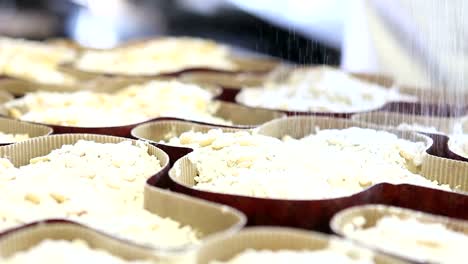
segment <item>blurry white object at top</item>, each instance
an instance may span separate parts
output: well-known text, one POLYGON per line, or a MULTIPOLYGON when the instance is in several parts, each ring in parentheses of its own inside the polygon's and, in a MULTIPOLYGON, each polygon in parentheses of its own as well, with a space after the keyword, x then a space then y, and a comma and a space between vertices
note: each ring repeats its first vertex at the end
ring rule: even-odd
POLYGON ((68 30, 71 31, 71 37, 81 44, 85 46, 96 48, 110 48, 115 46, 119 43, 132 37, 141 36, 141 30, 150 27, 153 32, 163 32, 166 26, 164 22, 163 16, 159 10, 155 8, 148 9, 143 6, 139 6, 127 0, 101 0, 97 1, 89 0, 72 0, 82 7, 73 14, 68 25, 68 30))
POLYGON ((353 72, 368 72, 381 73, 396 77, 396 82, 421 87, 450 87, 454 90, 461 90, 468 86, 465 80, 468 80, 468 64, 466 65, 468 50, 466 45, 468 18, 465 14, 468 9, 468 2, 463 0, 394 0, 390 1, 372 0, 310 0, 271 1, 265 0, 227 0, 240 8, 290 30, 294 30, 304 35, 334 47, 342 47, 342 69, 353 72))

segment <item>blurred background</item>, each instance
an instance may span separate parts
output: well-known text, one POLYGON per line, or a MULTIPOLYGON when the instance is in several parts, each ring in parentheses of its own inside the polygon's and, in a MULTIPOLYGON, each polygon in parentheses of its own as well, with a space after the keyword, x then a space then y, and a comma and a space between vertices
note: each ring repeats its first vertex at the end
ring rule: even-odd
POLYGON ((68 37, 86 46, 98 48, 107 48, 131 39, 163 35, 208 37, 223 43, 229 43, 241 51, 258 53, 280 58, 293 62, 304 64, 325 64, 338 65, 340 58, 341 24, 339 10, 335 5, 335 1, 314 1, 300 0, 286 1, 289 9, 284 12, 294 15, 292 21, 290 15, 286 20, 277 10, 284 8, 284 1, 200 0, 39 0, 32 1, 24 0, 0 0, 0 34, 15 37, 22 37, 37 40, 54 37, 68 37), (324 38, 320 31, 328 32, 324 38), (283 4, 276 8, 274 4, 283 4), (313 8, 310 3, 316 3, 313 8))

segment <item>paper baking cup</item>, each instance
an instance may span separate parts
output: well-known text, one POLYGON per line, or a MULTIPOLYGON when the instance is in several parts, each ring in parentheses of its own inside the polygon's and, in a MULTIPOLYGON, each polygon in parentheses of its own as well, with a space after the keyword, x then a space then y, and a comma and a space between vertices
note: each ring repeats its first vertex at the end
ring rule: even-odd
MULTIPOLYGON (((95 75, 88 73, 81 72, 66 65, 59 66, 60 71, 76 78, 77 82, 72 85, 63 85, 43 84, 11 77, 1 76, 0 74, 0 88, 18 97, 25 95, 27 93, 40 91, 57 92, 72 92, 83 91, 106 92, 114 92, 132 85, 141 84, 155 80, 171 80, 175 77, 165 76, 151 78, 139 77, 138 76, 132 77, 105 75, 95 75)), ((213 92, 214 96, 219 96, 222 92, 222 90, 214 85, 206 85, 203 87, 213 92)))
MULTIPOLYGON (((157 146, 162 149, 167 147, 168 150, 175 149, 186 149, 189 147, 174 146, 167 144, 161 143, 161 141, 167 141, 172 138, 180 136, 182 133, 190 131, 199 132, 207 132, 212 129, 220 129, 224 132, 233 132, 240 131, 246 129, 239 128, 223 127, 219 127, 215 125, 207 125, 194 123, 189 121, 175 120, 158 120, 150 122, 138 126, 131 130, 132 137, 142 140, 147 141, 157 146)), ((169 155, 171 158, 171 153, 165 150, 169 155)), ((181 157, 185 155, 180 156, 175 153, 173 153, 177 156, 181 157)))
MULTIPOLYGON (((192 226, 195 229, 201 231, 203 236, 208 236, 217 232, 233 232, 241 228, 245 222, 245 217, 237 211, 226 206, 222 206, 162 190, 154 189, 148 185, 162 177, 162 175, 166 174, 169 166, 169 157, 161 150, 152 145, 148 144, 148 153, 157 157, 160 162, 162 169, 154 172, 152 176, 148 178, 147 183, 144 187, 144 208, 151 212, 163 217, 169 217, 176 221, 192 226), (198 213, 198 217, 194 216, 198 213)), ((65 144, 73 144, 82 139, 103 143, 116 143, 129 140, 136 145, 137 141, 118 137, 87 134, 62 134, 36 138, 26 141, 2 147, 0 147, 0 156, 8 158, 16 167, 28 164, 31 158, 45 155, 65 144)), ((193 246, 183 246, 183 247, 164 249, 166 251, 175 251, 179 252, 193 249, 193 246)))
MULTIPOLYGON (((237 104, 219 101, 215 101, 213 102, 219 106, 213 116, 232 121, 232 125, 217 124, 195 121, 187 119, 164 117, 159 117, 138 123, 120 126, 100 127, 83 127, 65 126, 37 123, 36 124, 46 125, 54 129, 54 134, 77 133, 82 133, 106 135, 125 137, 131 137, 131 130, 139 125, 158 120, 177 120, 189 122, 195 124, 199 124, 215 126, 221 128, 244 128, 242 129, 257 127, 269 121, 286 116, 280 112, 269 110, 259 109, 237 105, 237 104)), ((6 114, 5 109, 2 113, 6 114)))
MULTIPOLYGON (((87 127, 67 126, 43 123, 35 122, 31 122, 31 123, 48 126, 53 128, 55 134, 77 133, 94 134, 107 135, 123 137, 130 137, 130 133, 132 129, 138 125, 148 122, 157 118, 149 118, 148 120, 134 123, 130 124, 110 126, 96 127, 87 127)), ((261 123, 271 120, 281 114, 270 111, 258 111, 258 118, 260 121, 265 120, 261 123), (267 116, 271 114, 271 117, 267 116), (261 119, 263 118, 267 120, 261 119)), ((219 115, 229 116, 229 114, 225 112, 232 108, 230 105, 225 106, 221 106, 218 110, 219 115)), ((206 87, 212 93, 214 98, 221 93, 221 89, 218 87, 206 87)), ((104 87, 99 89, 93 89, 93 91, 102 92, 115 92, 113 89, 117 87, 104 87)), ((9 110, 2 106, 0 108, 0 114, 6 116, 10 116, 9 110)), ((245 122, 248 126, 249 122, 255 122, 255 118, 250 117, 246 118, 245 122)), ((21 112, 25 112, 27 111, 26 107, 17 107, 15 108, 21 112)), ((244 110, 244 108, 235 108, 243 113, 249 109, 244 110)))
POLYGON ((118 239, 113 238, 105 234, 87 227, 70 221, 62 220, 47 220, 49 221, 36 222, 11 230, 0 235, 0 257, 10 257, 17 253, 25 251, 31 248, 45 240, 64 240, 71 241, 77 239, 84 241, 92 248, 105 251, 115 256, 128 260, 161 260, 150 250, 133 245, 118 239))
MULTIPOLYGON (((430 137, 414 132, 388 128, 373 124, 366 123, 354 120, 322 118, 318 117, 313 117, 300 116, 296 117, 290 117, 282 119, 274 120, 263 125, 259 128, 258 133, 279 138, 285 135, 290 135, 298 139, 314 132, 317 125, 322 129, 331 129, 336 128, 341 129, 353 126, 382 130, 395 134, 401 138, 415 142, 424 142, 427 148, 428 153, 435 147, 434 142, 430 137)), ((462 179, 455 177, 451 177, 449 172, 452 168, 445 163, 445 159, 430 155, 426 155, 421 168, 420 174, 425 177, 443 184, 447 184, 462 192, 468 192, 468 180, 462 179)))
MULTIPOLYGON (((279 64, 279 61, 269 57, 261 56, 247 56, 238 54, 232 50, 229 58, 236 66, 236 70, 227 70, 214 67, 198 67, 196 68, 188 66, 186 68, 182 67, 179 69, 172 72, 163 72, 156 74, 121 74, 101 72, 96 72, 77 69, 74 65, 68 64, 62 65, 69 69, 98 76, 101 75, 111 76, 134 77, 152 78, 165 77, 177 77, 187 73, 193 73, 196 75, 200 74, 203 76, 206 74, 214 78, 219 74, 222 76, 235 75, 243 73, 261 73, 270 71, 279 64)), ((146 44, 145 42, 156 40, 158 38, 148 38, 128 42, 120 45, 112 49, 135 47, 146 44)), ((210 82, 217 85, 220 83, 214 82, 210 82)))
MULTIPOLYGON (((459 117, 463 116, 466 111, 461 107, 456 107, 447 105, 443 105, 429 104, 416 102, 390 101, 379 107, 374 108, 360 111, 350 112, 315 112, 293 111, 289 110, 273 109, 274 110, 283 112, 289 116, 304 115, 327 116, 341 118, 349 118, 355 115, 360 115, 368 113, 377 112, 391 112, 411 114, 426 116, 449 117, 459 117)), ((236 102, 241 105, 245 105, 238 100, 239 96, 236 95, 236 102)), ((261 109, 268 109, 270 108, 255 107, 261 109)))
MULTIPOLYGON (((11 134, 27 134, 31 138, 49 135, 52 133, 52 129, 46 126, 33 124, 31 123, 14 120, 7 118, 0 117, 0 131, 4 133, 11 134)), ((0 142, 0 146, 13 143, 15 142, 0 142)))
MULTIPOLYGON (((287 64, 283 63, 275 67, 274 71, 270 73, 268 77, 268 81, 276 82, 277 81, 284 81, 291 74, 298 69, 313 69, 330 68, 338 70, 342 70, 341 69, 334 67, 326 65, 304 66, 300 66, 292 64, 287 64)), ((372 83, 385 87, 390 87, 394 85, 394 80, 389 76, 378 74, 359 72, 361 73, 353 72, 349 72, 349 74, 364 81, 372 83)))
MULTIPOLYGON (((103 143, 118 143, 124 141, 130 141, 134 144, 137 144, 137 141, 118 137, 89 134, 64 134, 60 135, 55 135, 33 138, 29 140, 1 147, 0 148, 0 157, 8 158, 16 167, 23 166, 29 164, 31 159, 49 154, 53 150, 61 148, 63 145, 74 144, 80 140, 88 140, 103 143)), ((169 166, 169 159, 166 153, 152 145, 148 144, 148 153, 155 156, 159 160, 161 168, 160 170, 154 172, 149 178, 156 178, 163 174, 167 173, 169 166)))
MULTIPOLYGON (((375 205, 358 206, 346 209, 340 212, 334 216, 330 224, 333 231, 335 233, 346 238, 353 239, 347 235, 345 229, 350 225, 354 226, 353 221, 354 217, 363 217, 366 221, 363 227, 367 228, 375 226, 378 220, 386 216, 395 216, 402 219, 413 218, 424 223, 436 223, 444 225, 447 228, 453 231, 462 233, 468 236, 468 221, 463 221, 451 218, 438 216, 412 210, 397 207, 381 205, 375 205)), ((355 241, 370 248, 386 252, 386 250, 378 245, 374 245, 366 244, 366 241, 357 240, 355 241)), ((398 256, 410 258, 410 255, 406 256, 403 253, 398 256)))
POLYGON ((270 228, 264 227, 262 228, 248 228, 235 235, 227 237, 219 237, 208 242, 200 249, 197 255, 197 264, 208 264, 214 261, 227 261, 246 250, 250 249, 259 250, 268 250, 272 251, 287 250, 301 251, 306 250, 318 250, 327 248, 330 243, 335 243, 347 249, 355 256, 363 255, 368 256, 374 256, 374 262, 378 264, 391 263, 408 263, 403 260, 381 254, 376 253, 333 236, 328 236, 314 232, 309 232, 297 229, 281 228, 270 228))
POLYGON ((74 71, 64 67, 58 66, 57 70, 62 73, 70 76, 75 79, 75 84, 49 84, 36 82, 32 80, 29 80, 18 77, 0 75, 0 88, 11 93, 16 96, 21 96, 28 92, 41 91, 49 91, 66 92, 82 90, 89 90, 102 87, 102 85, 111 87, 115 85, 119 79, 105 76, 98 76, 84 72, 74 71))
MULTIPOLYGON (((118 143, 124 141, 130 141, 135 145, 138 141, 119 137, 90 134, 63 134, 59 135, 53 135, 33 138, 29 140, 1 147, 0 150, 0 156, 8 158, 15 166, 23 166, 29 164, 30 160, 33 158, 46 155, 54 150, 62 147, 63 145, 74 144, 80 140, 87 140, 102 143, 118 143)), ((150 144, 147 144, 148 148, 148 153, 158 158, 159 159, 162 170, 154 172, 154 176, 164 172, 164 171, 168 169, 169 160, 168 156, 165 152, 150 144)))
MULTIPOLYGON (((238 209, 246 214, 250 225, 276 225, 298 227, 329 232, 328 222, 335 213, 350 206, 374 203, 380 203, 400 206, 453 217, 468 218, 466 207, 468 203, 468 195, 461 193, 451 192, 405 184, 395 185, 387 183, 376 184, 360 192, 349 196, 338 198, 315 200, 295 200, 260 198, 198 190, 193 188, 195 184, 194 178, 197 174, 196 168, 186 156, 177 161, 169 172, 172 190, 196 197, 228 205, 238 209), (176 172, 179 167, 181 171, 180 177, 176 172)), ((344 119, 335 119, 320 117, 291 117, 272 121, 262 126, 257 130, 261 134, 282 138, 285 134, 296 138, 300 138, 315 132, 316 125, 322 129, 341 129, 354 126, 377 129, 384 129, 377 126, 344 119)), ((420 174, 425 177, 447 184, 462 192, 467 192, 468 177, 452 177, 443 170, 433 169, 445 166, 440 158, 424 160, 420 174)), ((413 132, 392 130, 386 130, 408 140, 424 142, 429 147, 431 142, 430 138, 413 132)))
MULTIPOLYGON (((45 123, 29 122, 28 123, 39 126, 46 126, 52 128, 54 134, 91 134, 106 135, 120 137, 130 137, 130 133, 132 129, 138 125, 151 121, 152 119, 150 120, 133 124, 125 125, 121 126, 99 127, 83 127, 65 126, 46 124, 45 123)), ((16 120, 19 121, 21 120, 16 120)))
MULTIPOLYGON (((361 111, 349 112, 337 112, 329 111, 331 112, 313 111, 299 111, 291 110, 275 109, 273 110, 281 111, 289 115, 308 115, 327 116, 343 118, 348 118, 352 115, 358 113, 366 112, 383 109, 392 102, 387 103, 377 107, 370 109, 366 109, 361 111)), ((349 73, 350 75, 359 79, 366 82, 376 84, 389 89, 392 88, 393 81, 394 80, 387 76, 367 73, 349 73)), ((297 67, 285 65, 280 66, 270 76, 266 77, 264 81, 274 82, 277 81, 279 82, 285 79, 297 67)), ((245 105, 242 101, 240 94, 241 89, 236 90, 238 91, 233 90, 229 91, 229 96, 226 98, 234 98, 234 102, 245 105)), ((320 68, 323 66, 315 66, 311 68, 320 68)), ((259 108, 265 108, 263 107, 256 107, 259 108)))
POLYGON ((286 116, 282 113, 277 111, 265 109, 261 109, 249 107, 227 102, 218 101, 216 102, 220 104, 215 114, 216 117, 219 117, 233 122, 233 125, 225 125, 226 127, 239 128, 251 128, 259 126, 265 123, 275 119, 280 119, 286 116))
MULTIPOLYGON (((69 64, 65 64, 61 65, 61 68, 71 72, 86 74, 92 76, 100 76, 119 77, 131 78, 135 77, 142 78, 148 78, 150 79, 162 77, 179 77, 187 73, 192 78, 208 80, 212 80, 209 84, 219 85, 226 82, 227 79, 236 80, 237 76, 247 73, 258 73, 256 74, 266 73, 274 69, 279 63, 279 62, 273 59, 269 59, 253 57, 247 57, 231 56, 230 60, 235 64, 237 69, 233 70, 229 70, 204 67, 189 67, 171 72, 163 72, 155 74, 130 74, 90 71, 78 69, 73 65, 69 64)), ((251 80, 255 80, 255 76, 254 78, 251 80)))

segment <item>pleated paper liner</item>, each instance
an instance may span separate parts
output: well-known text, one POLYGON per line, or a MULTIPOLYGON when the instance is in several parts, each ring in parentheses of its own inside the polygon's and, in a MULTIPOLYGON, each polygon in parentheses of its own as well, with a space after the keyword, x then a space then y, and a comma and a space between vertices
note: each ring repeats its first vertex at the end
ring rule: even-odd
MULTIPOLYGON (((369 128, 386 131, 397 135, 402 138, 412 141, 420 141, 425 142, 428 147, 426 155, 420 170, 420 174, 425 177, 443 184, 447 184, 461 192, 468 192, 468 178, 462 177, 450 177, 458 168, 447 162, 447 159, 435 156, 435 153, 445 151, 446 145, 440 144, 440 141, 437 145, 429 136, 410 131, 405 131, 386 127, 374 124, 367 123, 355 120, 331 119, 315 117, 289 117, 281 120, 274 120, 265 124, 259 128, 259 133, 276 137, 281 137, 286 134, 296 137, 302 137, 315 130, 316 125, 323 129, 338 128, 348 127, 352 125, 365 128, 369 128)), ((464 172, 464 168, 459 168, 458 175, 467 174, 468 170, 464 172)))
POLYGON ((241 128, 221 127, 214 125, 203 124, 180 120, 161 119, 136 126, 131 132, 132 137, 150 142, 152 144, 164 150, 169 156, 171 160, 170 163, 173 164, 178 159, 192 151, 192 149, 188 147, 178 146, 174 146, 169 144, 161 143, 161 141, 167 141, 174 137, 179 137, 182 133, 190 131, 197 132, 207 132, 212 129, 220 129, 224 132, 237 132, 235 131, 245 130, 241 128))
POLYGON ((84 241, 93 249, 102 250, 114 256, 127 260, 152 260, 156 263, 162 259, 157 257, 152 251, 109 236, 103 233, 82 225, 69 221, 56 219, 33 223, 11 230, 0 235, 0 258, 8 258, 18 253, 24 252, 46 240, 61 240, 72 241, 78 239, 84 241))
MULTIPOLYGON (((155 181, 167 172, 169 165, 169 159, 166 153, 152 145, 148 144, 148 153, 157 157, 161 164, 162 169, 154 172, 152 176, 148 178, 147 184, 141 188, 144 190, 144 208, 151 212, 163 217, 169 217, 185 225, 189 225, 201 233, 202 239, 216 233, 230 232, 234 232, 240 229, 245 223, 245 217, 237 211, 226 206, 222 206, 163 190, 153 188, 148 185, 152 182, 155 181)), ((130 141, 136 145, 137 141, 118 137, 88 134, 62 134, 36 138, 23 142, 2 147, 0 147, 0 157, 6 157, 16 166, 22 166, 28 164, 31 158, 45 155, 65 144, 73 144, 79 140, 89 140, 102 143, 116 143, 124 141, 130 141)), ((187 245, 182 247, 172 248, 152 248, 165 252, 175 251, 180 252, 184 252, 195 249, 193 245, 187 245)))
POLYGON ((100 92, 113 92, 134 84, 141 84, 153 80, 165 80, 171 78, 162 76, 161 77, 147 78, 136 76, 131 77, 89 73, 77 70, 64 64, 56 67, 58 71, 71 77, 75 80, 73 84, 50 84, 38 82, 19 77, 0 75, 0 89, 7 91, 17 97, 25 95, 26 93, 38 91, 63 92, 73 92, 85 90, 100 92))
MULTIPOLYGON (((121 137, 130 137, 130 133, 132 129, 138 125, 151 121, 153 119, 149 119, 149 120, 142 122, 126 125, 117 126, 97 127, 85 127, 65 126, 49 124, 45 123, 33 122, 27 122, 33 125, 42 126, 46 126, 52 128, 54 134, 94 134, 114 136, 121 137)), ((3 116, 11 119, 11 118, 4 108, 2 110, 0 107, 0 117, 3 116)), ((20 120, 14 119, 12 119, 18 121, 20 120)))
MULTIPOLYGON (((16 97, 21 97, 27 93, 40 91, 57 92, 68 92, 87 91, 111 93, 127 87, 131 85, 143 84, 151 81, 158 80, 162 81, 176 79, 172 76, 149 77, 130 77, 106 75, 95 75, 81 72, 72 68, 64 66, 60 66, 60 71, 76 78, 76 83, 72 85, 60 85, 37 83, 32 81, 6 76, 0 76, 0 89, 8 92, 12 94, 16 97)), ((207 89, 216 96, 221 95, 222 89, 214 85, 207 84, 202 87, 207 89)))
MULTIPOLYGON (((423 223, 434 223, 441 224, 450 230, 468 235, 468 221, 464 221, 425 213, 418 211, 406 209, 398 207, 374 204, 372 205, 358 206, 346 209, 336 214, 333 218, 330 224, 333 232, 345 238, 352 239, 347 233, 348 228, 352 227, 359 228, 369 228, 375 226, 378 220, 387 216, 395 216, 401 219, 406 219, 413 218, 423 223), (366 220, 364 226, 356 226, 353 221, 356 217, 362 217, 366 220)), ((361 240, 353 239, 357 242, 367 247, 387 253, 391 253, 385 250, 384 246, 367 244, 365 240, 361 240)), ((407 254, 402 253, 397 255, 401 257, 410 258, 411 254, 407 254)))
MULTIPOLYGON (((168 76, 173 77, 177 77, 183 74, 187 73, 202 74, 200 75, 206 74, 213 77, 217 74, 221 74, 221 76, 238 75, 244 73, 259 74, 266 73, 274 69, 278 64, 277 60, 259 58, 237 57, 234 56, 230 58, 232 62, 236 65, 237 70, 224 70, 213 68, 182 68, 177 71, 151 75, 145 75, 143 74, 139 75, 103 73, 84 72, 90 74, 97 74, 101 75, 104 74, 108 76, 115 76, 130 77, 132 76, 148 78, 166 77, 168 76)), ((209 84, 219 85, 220 83, 216 82, 212 82, 209 84)), ((64 65, 66 68, 70 68, 70 66, 64 65)))
MULTIPOLYGON (((244 69, 248 71, 266 71, 271 69, 277 65, 278 61, 271 57, 266 56, 263 54, 252 52, 245 52, 237 50, 226 45, 221 43, 214 43, 217 45, 226 46, 229 50, 230 56, 232 61, 237 64, 238 68, 244 69)), ((155 41, 155 40, 167 38, 168 37, 158 37, 142 38, 134 40, 131 40, 121 44, 118 46, 111 49, 128 48, 134 47, 143 46, 148 42, 155 41)), ((216 42, 211 39, 205 39, 207 41, 216 42)), ((184 38, 184 36, 179 37, 174 38, 184 38)), ((202 40, 204 38, 197 38, 202 40)))
MULTIPOLYGON (((215 203, 191 197, 183 194, 175 193, 171 191, 153 187, 146 183, 144 195, 144 208, 149 211, 154 213, 162 217, 168 217, 184 225, 190 226, 200 232, 202 243, 216 236, 229 235, 237 232, 244 227, 247 221, 245 215, 239 211, 233 208, 215 203)), ((175 250, 184 251, 188 251, 197 249, 199 245, 189 245, 180 247, 175 250)), ((151 177, 147 182, 151 182, 151 177)))
MULTIPOLYGON (((307 115, 328 116, 342 118, 349 118, 355 115, 362 115, 367 113, 376 112, 391 112, 411 114, 425 116, 450 117, 460 117, 466 114, 467 110, 463 107, 452 106, 445 104, 440 104, 416 102, 390 101, 381 106, 374 109, 370 109, 356 112, 313 112, 295 111, 275 109, 278 111, 281 111, 285 113, 289 116, 300 115, 307 115)), ((239 96, 235 96, 236 100, 239 104, 244 105, 242 102, 240 102, 239 96)), ((261 107, 257 108, 265 109, 261 107)))
MULTIPOLYGON (((102 143, 117 143, 125 141, 131 141, 134 145, 137 144, 137 140, 132 140, 120 137, 91 134, 62 134, 60 135, 53 135, 33 138, 29 140, 1 147, 0 148, 0 156, 8 158, 15 166, 23 166, 28 164, 32 158, 42 156, 49 154, 52 150, 60 148, 64 145, 70 144, 74 144, 80 140, 87 140, 102 143)), ((169 157, 165 152, 150 144, 147 144, 148 148, 148 153, 157 157, 160 162, 162 170, 154 172, 153 177, 158 175, 169 169, 169 157)))
MULTIPOLYGON (((54 131, 50 127, 14 120, 8 118, 0 117, 0 132, 8 134, 27 134, 31 138, 45 136, 50 134, 54 131)), ((15 142, 0 142, 0 146, 10 144, 15 142)))
POLYGON ((8 92, 4 90, 0 90, 0 104, 2 104, 11 100, 14 99, 14 96, 8 92))
MULTIPOLYGON (((281 110, 289 115, 315 115, 324 116, 343 117, 347 118, 354 114, 360 114, 372 111, 382 111, 408 113, 412 113, 420 115, 443 116, 460 116, 465 114, 466 110, 464 106, 458 106, 455 100, 446 100, 443 98, 453 97, 457 95, 446 94, 431 92, 435 94, 430 94, 426 91, 422 92, 420 89, 403 86, 395 86, 393 79, 387 76, 383 75, 364 73, 348 73, 364 81, 372 83, 388 88, 400 87, 397 89, 403 94, 416 97, 418 102, 404 101, 392 101, 388 102, 382 106, 374 109, 360 111, 352 113, 346 112, 341 113, 314 111, 299 111, 281 110), (431 98, 439 99, 437 100, 428 100, 431 98)), ((282 66, 263 81, 280 81, 286 79, 294 69, 292 66, 282 66)), ((223 91, 223 98, 234 99, 234 101, 243 104, 241 99, 238 95, 240 89, 234 90, 223 91)), ((321 68, 320 65, 315 68, 321 68)))
MULTIPOLYGON (((261 198, 205 191, 194 189, 195 182, 194 178, 198 172, 194 164, 189 161, 188 157, 183 157, 177 161, 169 172, 172 190, 211 201, 228 205, 238 209, 247 215, 249 225, 275 225, 297 227, 329 232, 328 222, 335 213, 350 206, 374 203, 380 203, 405 207, 437 214, 466 219, 468 218, 468 213, 465 209, 468 202, 468 195, 462 192, 468 191, 468 177, 450 177, 451 173, 446 173, 452 169, 439 169, 445 166, 444 161, 439 158, 433 159, 425 159, 419 174, 432 180, 437 180, 441 184, 448 184, 458 192, 451 192, 405 184, 394 185, 387 183, 376 184, 362 191, 349 196, 329 199, 309 200, 294 200, 261 198), (180 169, 181 174, 176 173, 180 169)), ((316 125, 322 129, 329 129, 333 128, 340 129, 354 126, 377 129, 383 129, 377 126, 344 119, 335 119, 319 117, 289 117, 289 118, 272 121, 259 128, 259 133, 279 138, 289 135, 298 139, 315 132, 316 125)), ((424 142, 429 147, 431 142, 430 138, 413 132, 384 129, 386 130, 408 140, 424 142)))
POLYGON ((82 72, 74 71, 70 71, 65 68, 58 66, 56 71, 67 75, 74 79, 74 84, 50 84, 38 82, 24 78, 11 76, 0 75, 0 88, 11 93, 16 96, 21 96, 28 92, 39 91, 37 90, 50 91, 62 91, 66 92, 68 91, 89 90, 101 87, 101 85, 113 86, 120 79, 103 76, 98 76, 82 72))
MULTIPOLYGON (((218 106, 214 116, 233 121, 234 123, 233 127, 251 127, 260 125, 275 118, 282 117, 283 114, 276 111, 256 109, 241 106, 233 104, 214 100, 214 104, 218 106)), ((110 126, 94 127, 88 127, 68 126, 35 122, 31 123, 45 125, 53 128, 55 134, 72 133, 83 133, 107 135, 126 137, 130 137, 130 131, 138 125, 157 119, 164 119, 164 117, 157 117, 155 118, 150 118, 147 120, 130 124, 110 126)), ((4 116, 15 118, 10 110, 0 106, 0 114, 4 116)), ((14 108, 21 113, 27 112, 26 106, 14 108)), ((213 93, 215 97, 220 90, 216 88, 209 88, 213 93)))
MULTIPOLYGON (((197 264, 208 264, 214 261, 227 261, 246 250, 250 249, 257 250, 267 250, 272 251, 289 250, 298 251, 309 250, 311 251, 325 249, 331 244, 337 245, 341 249, 346 252, 348 256, 355 256, 363 257, 368 256, 373 257, 374 263, 379 264, 410 263, 400 259, 372 251, 336 237, 313 232, 296 229, 284 228, 263 227, 261 228, 248 228, 232 236, 218 237, 208 242, 202 246, 197 255, 197 264)), ((261 258, 257 263, 261 263, 261 258)))
MULTIPOLYGON (((225 127, 238 128, 250 128, 257 127, 263 124, 272 120, 279 119, 285 117, 284 113, 277 111, 266 109, 261 109, 249 107, 227 102, 217 101, 220 106, 215 114, 215 116, 228 120, 232 121, 234 125, 225 125, 225 127)), ((210 124, 208 123, 205 122, 205 124, 210 124)))
MULTIPOLYGON (((299 111, 279 109, 275 109, 273 110, 281 111, 290 116, 301 115, 305 115, 328 116, 342 118, 348 118, 355 114, 364 113, 366 112, 391 108, 393 104, 399 104, 401 101, 391 101, 371 109, 367 109, 360 111, 349 112, 319 111, 299 111)), ((375 84, 388 89, 393 88, 393 79, 388 76, 368 73, 347 73, 365 82, 375 84)), ((287 78, 295 68, 287 65, 280 67, 274 72, 264 79, 264 81, 275 82, 280 82, 287 78)), ((224 98, 233 99, 237 103, 244 105, 240 93, 241 89, 231 90, 225 91, 223 92, 224 98)), ((316 66, 312 67, 302 67, 305 69, 309 68, 312 69, 317 69, 328 68, 324 66, 316 66)), ((411 92, 407 95, 413 95, 411 92)), ((256 107, 260 109, 265 107, 256 107)), ((405 103, 402 100, 401 103, 405 103)))

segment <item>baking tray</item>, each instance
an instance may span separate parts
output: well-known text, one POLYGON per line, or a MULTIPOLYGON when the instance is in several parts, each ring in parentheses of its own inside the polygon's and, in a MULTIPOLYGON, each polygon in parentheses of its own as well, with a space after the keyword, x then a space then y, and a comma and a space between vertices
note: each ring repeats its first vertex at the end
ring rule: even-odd
POLYGON ((373 256, 373 259, 376 264, 393 263, 409 263, 409 262, 382 254, 373 252, 369 250, 333 236, 328 236, 319 233, 289 228, 283 228, 263 227, 261 228, 248 228, 235 235, 216 238, 202 246, 197 255, 197 264, 207 264, 213 261, 226 261, 248 249, 277 251, 280 250, 294 250, 298 251, 307 250, 319 250, 325 248, 332 243, 338 245, 354 256, 373 256))
MULTIPOLYGON (((333 218, 330 224, 333 232, 348 239, 352 239, 345 231, 348 225, 354 225, 352 220, 356 217, 363 217, 365 220, 364 228, 375 226, 376 222, 383 217, 388 216, 395 216, 402 219, 413 218, 424 223, 436 223, 441 224, 448 228, 448 229, 468 235, 468 221, 464 221, 445 217, 438 216, 420 212, 421 211, 410 210, 398 207, 373 204, 374 205, 357 206, 346 209, 336 214, 333 218)), ((390 254, 395 255, 388 251, 378 245, 374 245, 368 244, 364 241, 353 239, 360 244, 369 248, 390 254)), ((398 254, 397 256, 411 259, 410 255, 398 254)))
MULTIPOLYGON (((454 169, 441 158, 424 159, 420 174, 427 178, 452 186, 460 192, 449 192, 406 184, 394 185, 387 183, 383 183, 372 186, 360 192, 350 196, 339 198, 316 200, 285 200, 250 197, 238 195, 224 194, 198 190, 191 188, 194 183, 193 177, 198 173, 186 156, 177 161, 169 173, 170 183, 172 190, 200 198, 228 205, 238 209, 246 214, 250 225, 273 225, 297 227, 329 232, 328 222, 335 213, 350 206, 374 203, 380 203, 399 206, 468 220, 468 213, 465 209, 468 204, 468 178, 459 176, 453 177, 446 173, 454 169), (182 177, 176 177, 176 169, 180 165, 182 169, 182 177)), ((377 129, 383 128, 373 125, 365 124, 345 119, 333 119, 321 117, 290 117, 270 122, 260 127, 258 133, 280 138, 286 134, 296 138, 300 138, 313 132, 317 125, 323 129, 332 128, 343 128, 355 126, 377 129)), ((430 138, 407 131, 386 130, 410 140, 421 140, 431 142, 430 138)), ((457 175, 467 172, 462 167, 457 175)))

